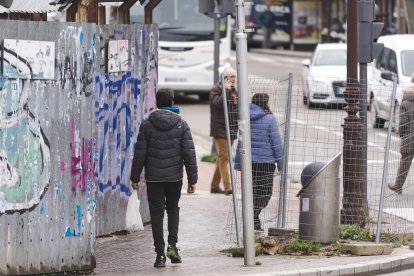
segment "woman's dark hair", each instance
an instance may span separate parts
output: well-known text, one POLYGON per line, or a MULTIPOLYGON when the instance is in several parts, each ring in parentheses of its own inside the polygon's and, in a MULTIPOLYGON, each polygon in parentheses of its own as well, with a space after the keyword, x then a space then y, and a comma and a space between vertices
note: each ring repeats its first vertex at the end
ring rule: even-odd
POLYGON ((258 106, 262 109, 267 113, 271 114, 272 113, 270 109, 268 104, 269 100, 269 95, 265 93, 257 93, 253 95, 252 99, 252 103, 258 106))
POLYGON ((172 89, 168 88, 162 88, 161 90, 160 88, 156 94, 156 102, 157 108, 166 107, 171 107, 173 104, 174 96, 174 92, 172 89))

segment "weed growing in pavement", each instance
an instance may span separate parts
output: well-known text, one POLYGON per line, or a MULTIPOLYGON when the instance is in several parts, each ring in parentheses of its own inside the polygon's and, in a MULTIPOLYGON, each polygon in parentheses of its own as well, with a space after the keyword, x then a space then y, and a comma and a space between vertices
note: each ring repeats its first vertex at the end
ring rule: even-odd
POLYGON ((321 244, 313 241, 303 240, 295 240, 283 247, 283 252, 287 254, 291 254, 293 253, 301 255, 308 255, 313 252, 320 252, 321 250, 321 244))
POLYGON ((361 228, 359 225, 343 225, 345 226, 340 226, 339 231, 339 235, 340 239, 348 240, 369 241, 374 241, 375 239, 375 235, 368 229, 361 228))
MULTIPOLYGON (((256 250, 256 255, 290 255, 299 256, 303 255, 322 256, 338 256, 343 255, 340 251, 342 244, 352 241, 374 242, 375 236, 371 230, 362 228, 358 225, 344 225, 339 227, 339 240, 334 242, 331 244, 321 244, 317 242, 305 240, 299 240, 299 231, 296 229, 288 230, 285 234, 278 236, 255 236, 256 250)), ((381 233, 381 240, 394 243, 394 247, 399 247, 402 245, 408 245, 413 239, 413 233, 394 234, 390 233, 381 233)), ((227 253, 234 257, 244 257, 244 249, 234 247, 221 251, 227 253)))
POLYGON ((259 261, 256 261, 255 264, 257 266, 259 266, 263 264, 259 261))

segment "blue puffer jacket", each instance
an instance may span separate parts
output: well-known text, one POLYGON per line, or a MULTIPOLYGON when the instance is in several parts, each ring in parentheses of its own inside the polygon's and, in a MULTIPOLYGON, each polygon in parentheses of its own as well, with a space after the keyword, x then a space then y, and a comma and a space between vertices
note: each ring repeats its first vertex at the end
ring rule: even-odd
MULTIPOLYGON (((283 170, 283 146, 275 116, 264 111, 258 106, 254 104, 250 104, 251 139, 252 157, 252 163, 276 163, 279 171, 283 170)), ((239 140, 236 153, 235 170, 241 170, 240 149, 241 145, 239 140)))

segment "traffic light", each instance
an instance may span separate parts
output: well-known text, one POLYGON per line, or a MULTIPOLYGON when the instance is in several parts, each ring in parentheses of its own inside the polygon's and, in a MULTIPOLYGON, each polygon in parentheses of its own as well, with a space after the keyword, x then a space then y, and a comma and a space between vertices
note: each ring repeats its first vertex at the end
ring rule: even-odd
POLYGON ((235 12, 235 5, 234 0, 218 0, 218 1, 221 5, 221 12, 225 14, 234 14, 235 12))
POLYGON ((8 9, 12 6, 14 0, 0 0, 0 6, 2 6, 8 9))
POLYGON ((199 12, 207 15, 213 13, 215 8, 215 0, 199 0, 199 12))
POLYGON ((207 15, 211 14, 216 11, 215 8, 217 3, 218 11, 220 13, 222 13, 227 15, 229 14, 233 14, 235 11, 235 7, 234 0, 199 0, 199 12, 207 15))
POLYGON ((384 22, 375 22, 375 1, 358 1, 358 14, 359 18, 358 27, 358 59, 359 63, 370 63, 378 56, 382 49, 384 45, 376 42, 384 26, 384 22))

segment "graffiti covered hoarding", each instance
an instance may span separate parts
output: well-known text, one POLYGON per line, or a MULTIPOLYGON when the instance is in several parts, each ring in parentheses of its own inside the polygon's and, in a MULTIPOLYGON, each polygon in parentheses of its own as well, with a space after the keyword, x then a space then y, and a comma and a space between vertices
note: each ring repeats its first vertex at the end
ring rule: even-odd
POLYGON ((94 119, 92 90, 95 54, 95 43, 96 26, 91 24, 75 25, 55 23, 20 21, 0 21, 0 37, 9 37, 1 42, 3 53, 1 60, 4 69, 0 79, 0 233, 9 233, 0 236, 0 275, 42 274, 51 272, 90 269, 94 267, 95 217, 95 160, 94 119), (43 55, 44 64, 36 64, 36 59, 43 55))
MULTIPOLYGON (((155 106, 155 97, 157 86, 157 28, 151 25, 135 24, 129 26, 107 25, 101 26, 101 38, 99 45, 100 57, 110 56, 110 52, 114 53, 114 48, 106 46, 112 41, 123 41, 127 42, 126 48, 129 49, 130 60, 124 72, 112 72, 107 66, 108 60, 98 59, 99 64, 95 79, 95 108, 97 132, 97 165, 96 169, 97 181, 97 235, 107 234, 125 229, 125 212, 128 199, 132 191, 129 178, 132 164, 133 150, 137 137, 140 123, 155 106)), ((147 202, 145 182, 140 183, 139 195, 141 202, 147 202)), ((143 221, 149 221, 149 212, 147 204, 141 204, 140 208, 143 221)))
MULTIPOLYGON (((52 41, 55 46, 55 78, 51 80, 27 78, 0 77, 0 233, 8 233, 0 236, 0 275, 42 274, 63 271, 93 270, 95 264, 94 257, 95 235, 124 230, 126 204, 131 191, 129 178, 133 149, 140 123, 155 106, 155 94, 157 87, 157 30, 156 26, 138 24, 127 26, 123 25, 99 26, 92 24, 59 23, 0 20, 0 37, 31 41, 52 41), (107 42, 114 39, 127 40, 130 57, 126 71, 109 73, 107 69, 107 42)), ((149 221, 149 214, 145 183, 141 182, 139 191, 141 214, 145 221, 149 221)), ((0 59, 23 72, 30 71, 28 59, 0 59)))

